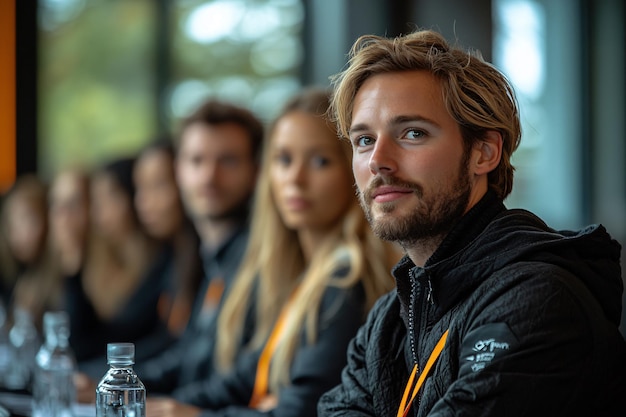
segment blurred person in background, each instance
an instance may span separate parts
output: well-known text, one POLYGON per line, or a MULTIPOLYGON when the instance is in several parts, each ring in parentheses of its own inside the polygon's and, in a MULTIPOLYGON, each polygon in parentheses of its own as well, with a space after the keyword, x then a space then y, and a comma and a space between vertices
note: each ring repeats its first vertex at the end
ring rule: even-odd
POLYGON ((57 271, 50 271, 59 275, 63 290, 63 309, 68 312, 70 320, 70 345, 74 351, 76 358, 80 361, 101 353, 103 347, 99 346, 93 347, 93 341, 87 336, 100 323, 91 303, 85 294, 82 284, 81 275, 84 265, 89 238, 90 208, 90 174, 88 170, 76 167, 67 167, 59 171, 55 176, 51 184, 48 196, 49 200, 49 217, 51 250, 57 262, 57 271))
POLYGON ((85 295, 93 307, 99 322, 90 333, 80 335, 91 341, 97 356, 90 362, 79 363, 79 368, 96 378, 102 377, 107 368, 105 356, 107 343, 117 341, 133 342, 136 346, 136 361, 142 361, 161 352, 174 341, 175 337, 169 332, 158 311, 159 298, 168 287, 162 275, 151 266, 155 251, 155 244, 148 236, 140 223, 134 206, 135 190, 133 179, 134 158, 119 158, 95 170, 92 176, 90 205, 91 229, 87 256, 81 277, 85 295))
POLYGON ((164 138, 151 143, 138 156, 134 170, 134 181, 136 188, 135 203, 140 221, 146 231, 159 245, 158 253, 154 260, 154 269, 162 273, 168 287, 159 300, 159 312, 163 320, 167 322, 170 332, 179 336, 187 325, 202 276, 202 267, 199 251, 199 239, 189 219, 184 211, 175 175, 174 158, 174 149, 170 139, 164 138))
POLYGON ((47 186, 34 174, 26 174, 17 178, 16 182, 4 197, 0 219, 1 238, 3 242, 0 248, 0 276, 2 280, 2 298, 9 311, 18 308, 28 311, 33 321, 40 331, 43 314, 47 309, 60 307, 61 291, 57 275, 50 272, 54 269, 54 262, 49 250, 48 241, 48 213, 47 186))
POLYGON ((329 104, 326 90, 311 89, 304 92, 288 103, 270 131, 265 147, 253 213, 249 245, 241 267, 219 317, 218 340, 215 359, 220 371, 191 390, 174 392, 174 398, 148 398, 147 417, 178 416, 315 416, 317 399, 325 391, 339 382, 348 343, 364 320, 367 312, 377 298, 393 287, 389 269, 398 256, 394 249, 373 235, 358 204, 353 187, 350 144, 339 141, 334 126, 322 118, 329 104))
MULTIPOLYGON (((178 342, 159 356, 148 361, 137 361, 135 366, 150 395, 169 394, 176 390, 184 392, 213 373, 213 352, 216 334, 216 317, 224 296, 229 289, 246 247, 248 236, 248 215, 256 180, 263 138, 263 126, 256 116, 248 110, 223 101, 209 100, 201 105, 183 121, 176 143, 175 173, 183 205, 200 239, 200 253, 204 275, 194 303, 189 323, 178 342)), ((93 402, 96 381, 79 374, 76 378, 79 402, 93 402)), ((142 200, 138 194, 138 207, 148 203, 142 200)), ((146 227, 150 229, 147 213, 140 208, 146 217, 146 227)))
POLYGON ((60 272, 67 277, 76 275, 82 269, 87 243, 89 220, 89 175, 87 171, 80 168, 67 168, 59 171, 52 181, 48 195, 49 203, 49 213, 50 239, 53 253, 58 260, 60 272))
POLYGON ((5 310, 10 301, 15 284, 17 267, 10 250, 8 236, 5 230, 2 212, 4 209, 4 200, 0 200, 0 301, 1 305, 5 310))

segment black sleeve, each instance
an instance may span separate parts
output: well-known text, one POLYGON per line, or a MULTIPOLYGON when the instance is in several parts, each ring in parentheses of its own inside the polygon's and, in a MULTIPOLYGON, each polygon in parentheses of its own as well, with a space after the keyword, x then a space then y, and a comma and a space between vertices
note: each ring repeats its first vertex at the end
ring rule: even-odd
POLYGON ((615 369, 624 369, 624 349, 616 349, 617 344, 612 342, 606 320, 597 319, 603 315, 601 307, 576 279, 557 269, 553 268, 524 275, 520 285, 510 288, 503 287, 500 292, 497 283, 480 314, 470 322, 470 331, 460 336, 458 356, 459 369, 457 377, 427 416, 436 417, 458 416, 461 409, 463 415, 551 416, 614 415, 610 410, 625 410, 624 387, 620 397, 607 395, 614 383, 609 375, 616 375, 615 369), (612 358, 613 371, 607 368, 607 358, 612 358), (598 404, 598 398, 606 398, 598 404))
POLYGON ((386 298, 380 299, 369 314, 366 322, 358 331, 356 335, 351 341, 347 350, 347 365, 342 371, 340 384, 322 395, 318 403, 318 416, 335 416, 372 417, 376 416, 372 394, 370 390, 368 363, 366 359, 366 353, 377 318, 386 298))
POLYGON ((181 362, 184 357, 186 342, 185 338, 186 334, 184 334, 182 339, 158 356, 142 363, 138 363, 135 368, 138 375, 146 387, 148 393, 165 394, 171 393, 178 385, 181 362))

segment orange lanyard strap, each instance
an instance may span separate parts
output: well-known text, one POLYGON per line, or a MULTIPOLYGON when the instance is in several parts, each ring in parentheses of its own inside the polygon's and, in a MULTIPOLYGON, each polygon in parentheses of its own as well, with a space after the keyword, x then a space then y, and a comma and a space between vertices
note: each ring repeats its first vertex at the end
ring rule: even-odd
POLYGON ((223 295, 225 287, 224 279, 220 277, 213 277, 210 282, 205 292, 202 308, 201 309, 203 313, 211 312, 215 311, 219 304, 223 295))
POLYGON ((406 386, 403 395, 397 414, 397 417, 406 417, 413 402, 432 366, 438 358, 445 345, 449 330, 446 330, 443 334, 433 350, 426 364, 414 387, 413 382, 418 369, 418 367, 416 363, 413 368, 406 386), (413 387, 410 399, 407 403, 407 400, 412 387, 413 387))
POLYGON ((283 308, 273 328, 268 340, 265 345, 258 361, 254 387, 252 396, 249 403, 249 408, 256 408, 267 395, 268 391, 268 387, 269 373, 271 360, 285 328, 291 304, 294 298, 296 291, 294 291, 286 305, 283 308))

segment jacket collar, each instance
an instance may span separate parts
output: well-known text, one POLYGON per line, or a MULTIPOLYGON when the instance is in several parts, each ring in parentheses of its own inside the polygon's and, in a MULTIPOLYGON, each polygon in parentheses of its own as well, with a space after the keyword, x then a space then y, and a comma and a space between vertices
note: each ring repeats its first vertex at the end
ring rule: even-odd
POLYGON ((422 282, 417 285, 424 285, 426 280, 430 280, 429 284, 432 288, 433 303, 442 314, 475 287, 478 277, 472 271, 455 262, 455 256, 474 241, 475 241, 495 217, 506 210, 502 201, 492 190, 488 190, 481 200, 462 217, 444 239, 440 245, 422 268, 415 265, 408 256, 403 257, 393 269, 392 273, 396 280, 398 295, 403 306, 403 313, 406 313, 411 289, 411 277, 418 277, 422 282), (468 279, 459 279, 460 275, 468 279), (455 273, 448 274, 451 270, 455 273))

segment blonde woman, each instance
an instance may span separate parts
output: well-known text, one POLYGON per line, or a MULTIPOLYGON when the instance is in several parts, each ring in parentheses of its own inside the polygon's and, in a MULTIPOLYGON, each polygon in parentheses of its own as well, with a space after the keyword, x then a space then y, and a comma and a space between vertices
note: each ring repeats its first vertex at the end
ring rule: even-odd
POLYGON ((323 117, 329 105, 327 91, 311 88, 290 101, 271 127, 264 151, 262 170, 258 184, 248 249, 237 278, 220 314, 215 359, 220 372, 192 393, 188 390, 175 396, 178 401, 164 399, 148 401, 147 416, 245 416, 249 415, 316 416, 316 402, 321 394, 338 383, 346 358, 346 348, 375 300, 392 288, 389 269, 398 254, 372 234, 357 201, 353 187, 350 144, 339 140, 334 126, 323 117))

